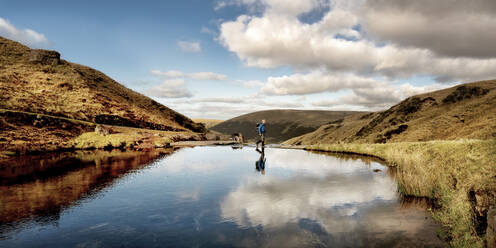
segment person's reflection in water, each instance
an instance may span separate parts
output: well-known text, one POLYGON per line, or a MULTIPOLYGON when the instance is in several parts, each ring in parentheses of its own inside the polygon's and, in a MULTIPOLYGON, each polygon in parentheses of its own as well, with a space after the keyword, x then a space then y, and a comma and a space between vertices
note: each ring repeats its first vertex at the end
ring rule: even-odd
POLYGON ((265 166, 266 160, 264 152, 264 145, 263 147, 262 145, 261 150, 257 147, 256 151, 260 153, 260 158, 256 161, 255 166, 256 164, 256 170, 260 172, 263 176, 265 173, 265 166))

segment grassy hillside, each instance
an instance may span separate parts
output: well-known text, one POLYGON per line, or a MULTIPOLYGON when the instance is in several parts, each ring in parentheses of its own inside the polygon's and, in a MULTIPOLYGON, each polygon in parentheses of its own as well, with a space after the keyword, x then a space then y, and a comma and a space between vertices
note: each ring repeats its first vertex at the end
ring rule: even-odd
POLYGON ((284 143, 288 144, 306 145, 311 144, 352 143, 377 143, 426 141, 431 140, 451 140, 463 138, 486 139, 496 137, 496 80, 491 80, 459 85, 451 88, 410 97, 385 111, 365 114, 348 116, 329 124, 322 126, 315 131, 289 140, 284 143))
POLYGON ((214 126, 222 122, 223 122, 223 120, 209 119, 193 119, 195 122, 203 124, 207 129, 209 129, 214 126))
POLYGON ((490 209, 496 202, 496 167, 494 163, 496 159, 496 139, 482 140, 431 141, 427 142, 405 142, 381 144, 323 144, 306 146, 306 150, 326 151, 340 153, 350 153, 374 156, 381 158, 391 166, 396 167, 395 176, 398 182, 400 192, 406 195, 431 198, 435 206, 431 210, 434 218, 444 226, 446 232, 441 235, 448 240, 453 247, 483 247, 488 225, 488 213, 490 209))
POLYGON ((59 142, 78 135, 93 128, 93 123, 168 131, 191 131, 200 132, 204 131, 205 127, 143 95, 133 91, 125 87, 104 74, 91 68, 61 60, 59 55, 56 51, 36 50, 32 49, 13 41, 0 37, 0 101, 1 117, 0 147, 5 148, 11 145, 12 141, 24 142, 30 144, 31 140, 50 133, 53 142, 59 142), (64 119, 58 119, 53 117, 60 117, 64 119))
POLYGON ((249 140, 253 140, 257 138, 256 124, 264 118, 267 122, 267 143, 278 143, 293 137, 301 135, 316 130, 319 126, 344 118, 344 117, 363 112, 343 111, 328 111, 306 110, 266 110, 247 114, 230 119, 218 124, 211 128, 211 129, 222 133, 229 134, 240 132, 249 140))

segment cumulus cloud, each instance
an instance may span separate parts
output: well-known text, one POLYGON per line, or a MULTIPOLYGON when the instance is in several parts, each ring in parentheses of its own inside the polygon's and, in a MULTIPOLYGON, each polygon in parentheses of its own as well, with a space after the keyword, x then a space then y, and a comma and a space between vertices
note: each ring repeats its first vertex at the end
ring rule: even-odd
POLYGON ((364 88, 352 89, 352 93, 333 99, 313 102, 312 105, 318 107, 332 107, 338 105, 346 105, 364 107, 369 110, 378 109, 383 109, 391 106, 410 96, 416 95, 441 89, 452 86, 453 85, 436 84, 418 87, 407 83, 403 84, 398 87, 391 84, 386 84, 385 83, 366 89, 364 88))
POLYGON ((207 117, 211 118, 226 119, 232 118, 240 115, 252 112, 270 109, 284 109, 293 108, 300 109, 305 106, 300 102, 291 101, 287 100, 285 101, 277 99, 269 99, 265 96, 257 95, 245 95, 247 96, 233 97, 217 97, 197 98, 172 100, 165 103, 166 105, 171 107, 176 110, 189 116, 205 118, 207 117))
POLYGON ((182 41, 178 41, 177 44, 182 51, 187 52, 201 52, 201 47, 199 42, 192 42, 182 41))
POLYGON ((202 80, 227 80, 227 75, 210 72, 201 72, 189 73, 185 73, 181 71, 173 70, 163 72, 159 70, 153 70, 151 71, 150 71, 152 75, 171 78, 186 78, 202 80))
POLYGON ((216 2, 216 3, 214 7, 214 10, 218 11, 219 10, 227 6, 228 5, 226 1, 220 1, 216 2))
POLYGON ((469 57, 492 58, 496 57, 496 33, 488 30, 496 30, 496 2, 492 0, 458 1, 454 0, 438 0, 434 1, 426 0, 411 1, 407 0, 368 0, 361 10, 364 28, 374 37, 383 41, 388 41, 405 46, 419 47, 428 49, 440 55, 455 57, 469 57))
POLYGON ((163 84, 158 85, 147 90, 145 92, 146 95, 162 98, 175 98, 192 97, 193 95, 185 86, 185 81, 182 79, 172 79, 170 80, 166 80, 161 83, 163 84))
MULTIPOLYGON (((297 103, 289 101, 280 101, 272 99, 270 100, 264 99, 264 96, 254 95, 248 95, 250 96, 234 97, 218 97, 200 98, 179 100, 175 101, 176 104, 181 103, 181 104, 188 103, 188 104, 195 103, 199 103, 203 104, 208 103, 214 103, 237 104, 251 104, 247 107, 252 109, 258 107, 266 107, 289 108, 294 108, 303 107, 302 103, 297 103)), ((225 107, 223 105, 222 109, 225 107)))
POLYGON ((159 70, 152 70, 149 72, 153 75, 157 76, 172 77, 170 78, 184 77, 185 75, 185 73, 181 71, 173 70, 163 72, 159 70))
MULTIPOLYGON (((495 43, 491 30, 496 28, 489 13, 495 13, 488 11, 484 12, 478 8, 469 8, 464 16, 470 19, 463 28, 482 22, 485 32, 476 28, 466 36, 473 36, 459 41, 456 36, 451 35, 452 41, 439 40, 443 33, 454 32, 460 37, 466 33, 452 26, 449 22, 431 12, 433 18, 439 18, 438 22, 443 22, 445 26, 433 25, 433 31, 426 27, 425 32, 439 32, 431 38, 422 39, 425 34, 408 25, 417 25, 423 28, 431 24, 405 24, 403 32, 412 32, 403 38, 398 30, 403 22, 401 14, 409 11, 422 16, 426 14, 413 7, 388 8, 384 5, 377 4, 378 11, 371 7, 370 13, 364 7, 363 1, 352 1, 348 4, 343 1, 333 1, 333 6, 319 21, 309 24, 301 22, 297 15, 311 9, 314 1, 299 1, 301 11, 293 11, 292 5, 285 6, 279 5, 277 1, 241 1, 247 5, 261 3, 266 7, 262 15, 242 15, 232 21, 225 21, 220 26, 219 40, 229 51, 234 52, 246 65, 264 68, 269 68, 289 65, 298 69, 319 69, 324 68, 332 72, 345 72, 368 76, 385 76, 392 79, 405 78, 417 75, 431 76, 441 81, 470 81, 496 77, 496 58, 491 54, 495 43), (367 16, 387 11, 397 14, 399 22, 394 19, 373 19, 383 23, 369 25, 367 16), (387 43, 379 43, 369 37, 382 37, 387 43), (446 48, 458 43, 460 48, 446 48), (421 37, 409 39, 419 33, 421 37), (470 45, 475 38, 481 40, 470 45), (480 44, 483 48, 472 48, 480 44), (364 18, 360 17, 365 10, 364 18), (462 47, 473 47, 466 50, 462 47), (362 31, 359 27, 364 27, 362 31), (387 35, 391 31, 391 36, 387 35), (394 35, 399 34, 399 38, 394 35)), ((419 1, 429 6, 438 1, 419 1)), ((466 19, 460 19, 456 24, 466 19)), ((385 0, 381 2, 393 2, 385 0)))
POLYGON ((352 74, 334 74, 324 73, 320 71, 314 71, 307 74, 302 74, 298 73, 287 76, 275 77, 269 77, 266 84, 262 88, 262 92, 269 95, 300 95, 324 92, 335 92, 344 89, 352 88, 356 89, 361 88, 370 88, 382 85, 383 83, 370 78, 357 76, 352 74))
POLYGON ((249 88, 258 88, 264 86, 264 82, 257 80, 251 80, 247 81, 240 80, 236 81, 244 86, 244 87, 249 88))
POLYGON ((210 98, 200 98, 192 99, 181 101, 177 101, 174 103, 244 103, 246 102, 245 99, 240 98, 228 97, 212 97, 210 98))
POLYGON ((301 14, 309 12, 314 9, 318 7, 322 7, 330 5, 328 0, 294 0, 290 1, 282 0, 232 0, 228 1, 224 0, 220 0, 222 1, 217 1, 214 10, 219 10, 227 6, 232 5, 243 5, 249 8, 250 12, 263 11, 272 12, 285 15, 297 16, 301 14))
POLYGON ((211 72, 198 72, 196 73, 187 74, 189 75, 187 76, 193 79, 210 80, 226 80, 227 78, 227 76, 222 74, 219 74, 211 72))
POLYGON ((7 20, 0 18, 0 36, 20 42, 26 45, 34 48, 38 48, 47 47, 49 43, 48 39, 44 35, 30 29, 18 29, 7 20))
POLYGON ((261 89, 262 93, 268 95, 303 95, 326 92, 335 92, 343 90, 351 90, 350 94, 333 99, 313 102, 311 106, 320 107, 331 107, 339 105, 347 105, 363 107, 366 109, 379 109, 389 107, 410 96, 437 90, 453 86, 452 84, 441 84, 437 83, 423 86, 416 86, 406 83, 399 85, 387 80, 383 80, 360 76, 348 73, 344 74, 340 73, 333 74, 323 71, 314 71, 306 74, 302 74, 298 73, 287 76, 273 77, 269 77, 266 84, 261 89))

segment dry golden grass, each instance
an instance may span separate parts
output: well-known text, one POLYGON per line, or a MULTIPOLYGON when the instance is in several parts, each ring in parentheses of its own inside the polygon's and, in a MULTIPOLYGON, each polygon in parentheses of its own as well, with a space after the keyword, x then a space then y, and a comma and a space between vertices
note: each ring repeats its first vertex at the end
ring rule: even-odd
POLYGON ((0 108, 12 110, 39 113, 55 116, 61 116, 82 121, 95 122, 97 117, 101 115, 109 115, 118 116, 136 123, 136 127, 148 128, 143 123, 161 125, 162 130, 195 131, 204 131, 203 127, 186 117, 139 93, 130 90, 104 74, 91 68, 61 60, 59 65, 46 65, 29 62, 29 53, 31 49, 16 42, 0 37, 0 108))
POLYGON ((207 129, 208 129, 224 121, 225 120, 208 119, 193 119, 195 122, 204 124, 207 129))
POLYGON ((10 155, 40 152, 54 151, 68 149, 96 149, 116 147, 123 148, 142 147, 146 146, 151 147, 166 147, 169 143, 179 140, 187 140, 195 137, 195 139, 203 139, 202 135, 191 131, 177 132, 104 125, 106 129, 111 130, 110 134, 104 136, 95 132, 96 124, 89 122, 54 116, 19 111, 15 111, 0 109, 0 128, 1 132, 0 141, 0 160, 8 159, 10 155), (38 125, 32 125, 40 120, 44 124, 38 125), (18 121, 11 121, 16 118, 18 121), (12 125, 8 122, 14 122, 12 125))
POLYGON ((287 140, 284 144, 301 145, 340 143, 364 143, 409 142, 435 140, 453 140, 462 138, 473 139, 483 139, 496 138, 496 80, 490 80, 460 85, 446 89, 411 97, 385 111, 345 117, 343 121, 324 125, 315 131, 304 135, 287 140), (404 124, 405 130, 399 129, 404 124), (447 99, 456 99, 448 102, 447 99))
POLYGON ((71 140, 67 143, 72 147, 79 149, 92 149, 115 148, 128 148, 139 147, 148 149, 149 148, 161 148, 169 146, 171 142, 182 140, 188 140, 192 139, 197 140, 203 139, 202 135, 192 132, 177 132, 143 129, 124 127, 106 126, 112 130, 112 134, 104 135, 94 132, 86 132, 71 140))
POLYGON ((446 141, 408 142, 381 144, 335 144, 329 145, 323 144, 306 146, 307 150, 353 153, 375 156, 383 159, 391 166, 397 166, 397 177, 400 191, 404 194, 435 199, 439 205, 439 209, 433 210, 433 215, 447 230, 451 246, 456 247, 484 247, 483 238, 477 235, 474 209, 480 208, 479 204, 496 204, 496 199, 485 199, 474 203, 470 196, 471 192, 496 192, 496 139, 488 140, 464 140, 446 141))

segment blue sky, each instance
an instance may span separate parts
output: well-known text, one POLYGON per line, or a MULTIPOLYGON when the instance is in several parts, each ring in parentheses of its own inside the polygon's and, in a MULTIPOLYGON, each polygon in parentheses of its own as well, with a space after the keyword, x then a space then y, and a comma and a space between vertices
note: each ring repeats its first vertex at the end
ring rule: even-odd
MULTIPOLYGON (((482 49, 493 50, 496 39, 491 35, 471 34, 478 40, 470 45, 471 39, 450 32, 448 22, 453 18, 465 15, 473 20, 489 17, 488 28, 494 27, 495 21, 494 15, 483 3, 493 6, 490 1, 482 1, 480 8, 463 6, 445 12, 445 22, 430 18, 426 11, 433 6, 422 5, 402 6, 393 1, 298 0, 287 2, 280 0, 246 0, 126 1, 12 1, 0 0, 0 35, 17 40, 32 47, 40 47, 59 51, 64 59, 98 69, 130 88, 145 94, 193 118, 210 118, 225 119, 256 110, 280 108, 345 110, 374 110, 383 109, 408 96, 473 80, 488 79, 495 76, 496 55, 482 49), (432 22, 431 27, 411 27, 401 20, 423 16, 419 21, 432 22), (449 45, 440 47, 436 45, 443 38, 454 38, 453 50, 449 45), (384 28, 381 16, 395 17, 398 21, 384 28)), ((462 24, 468 30, 476 24, 467 21, 462 24)))

